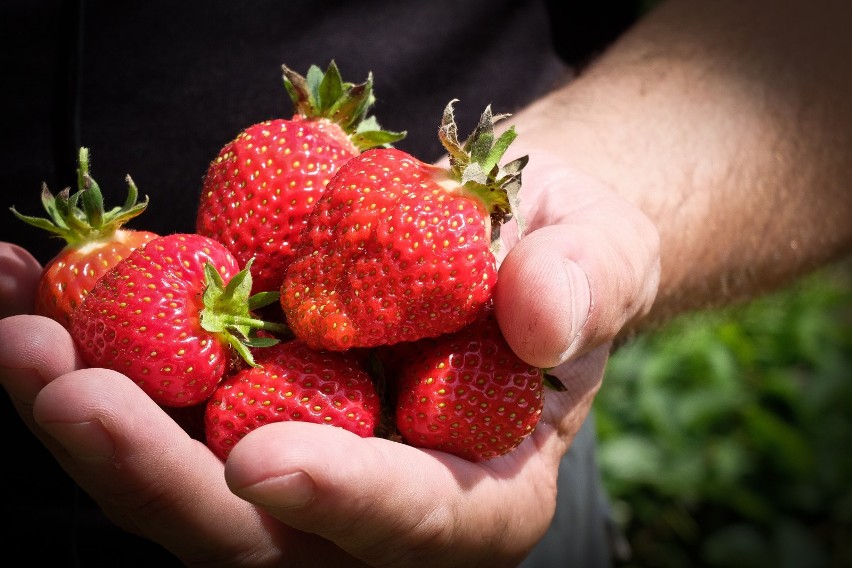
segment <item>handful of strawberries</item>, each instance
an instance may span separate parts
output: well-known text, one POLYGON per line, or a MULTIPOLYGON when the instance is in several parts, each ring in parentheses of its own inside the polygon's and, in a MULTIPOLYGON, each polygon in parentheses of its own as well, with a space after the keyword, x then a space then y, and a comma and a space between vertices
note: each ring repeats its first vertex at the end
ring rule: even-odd
POLYGON ((222 460, 249 431, 276 421, 298 420, 343 427, 363 437, 380 435, 421 448, 445 451, 475 462, 506 454, 532 433, 541 416, 545 386, 559 387, 542 370, 522 362, 505 342, 493 314, 490 297, 497 278, 495 254, 500 225, 513 216, 526 157, 500 164, 516 134, 511 127, 497 137, 493 125, 505 115, 494 116, 487 107, 469 138, 459 141, 451 100, 444 111, 438 135, 449 156, 449 168, 436 167, 391 146, 406 134, 384 131, 368 113, 373 104, 372 77, 362 84, 344 83, 333 61, 325 72, 313 65, 304 77, 284 66, 284 82, 296 108, 292 118, 266 121, 243 129, 211 162, 200 193, 195 234, 156 235, 123 227, 146 208, 131 178, 125 206, 106 211, 99 187, 90 174, 88 150, 80 149, 77 193, 41 191, 48 219, 14 215, 65 238, 67 246, 44 268, 36 311, 67 326, 87 365, 114 369, 133 379, 154 401, 173 412, 195 408, 202 413, 205 442, 222 460))

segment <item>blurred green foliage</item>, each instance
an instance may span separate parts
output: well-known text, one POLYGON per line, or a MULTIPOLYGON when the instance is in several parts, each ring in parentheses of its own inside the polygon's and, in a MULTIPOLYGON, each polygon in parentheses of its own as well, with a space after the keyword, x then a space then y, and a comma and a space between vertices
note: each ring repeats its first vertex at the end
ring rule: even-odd
POLYGON ((852 566, 852 456, 852 281, 849 263, 804 278, 793 287, 743 306, 681 317, 657 332, 639 337, 613 354, 596 405, 600 447, 599 460, 616 516, 632 552, 619 566, 666 568, 670 567, 787 568, 852 566))

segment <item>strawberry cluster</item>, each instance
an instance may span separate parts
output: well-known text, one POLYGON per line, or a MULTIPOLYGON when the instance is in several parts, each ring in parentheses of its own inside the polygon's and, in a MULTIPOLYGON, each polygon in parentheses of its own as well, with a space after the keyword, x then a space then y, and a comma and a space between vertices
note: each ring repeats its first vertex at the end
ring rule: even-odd
POLYGON ((385 131, 367 114, 374 101, 371 76, 363 84, 344 83, 333 61, 325 72, 312 65, 305 78, 284 66, 284 83, 296 107, 293 117, 257 123, 240 132, 211 163, 201 188, 195 234, 154 235, 121 227, 144 209, 132 182, 126 205, 106 213, 98 187, 89 174, 87 149, 80 150, 79 191, 54 197, 44 188, 42 200, 51 218, 17 217, 65 237, 68 244, 45 269, 38 310, 67 326, 88 365, 119 370, 176 417, 188 414, 200 420, 207 446, 223 460, 243 435, 270 422, 298 420, 343 427, 362 437, 382 436, 418 447, 445 451, 475 462, 506 454, 533 432, 541 414, 548 379, 543 370, 524 363, 509 348, 494 317, 490 299, 498 275, 495 254, 500 225, 513 216, 525 157, 501 166, 502 157, 515 136, 514 128, 495 136, 495 117, 487 107, 470 137, 459 141, 451 100, 444 112, 438 135, 449 155, 449 168, 439 168, 391 146, 405 134, 385 131))

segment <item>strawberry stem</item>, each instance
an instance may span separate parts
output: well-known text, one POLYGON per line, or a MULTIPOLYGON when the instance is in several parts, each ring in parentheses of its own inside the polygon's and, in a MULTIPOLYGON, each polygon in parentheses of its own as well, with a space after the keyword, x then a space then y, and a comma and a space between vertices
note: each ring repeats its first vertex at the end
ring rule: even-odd
POLYGON ((484 110, 475 129, 463 143, 459 141, 453 106, 457 99, 452 99, 445 108, 438 136, 448 153, 450 164, 449 174, 473 197, 480 200, 490 215, 492 229, 491 234, 492 243, 499 243, 499 227, 513 217, 518 221, 519 233, 523 233, 523 221, 518 212, 519 200, 518 196, 521 186, 521 172, 528 162, 528 155, 518 158, 502 166, 498 165, 517 135, 513 125, 495 139, 494 124, 510 115, 504 114, 494 115, 489 104, 484 110))
POLYGON ((290 336, 290 330, 286 325, 262 320, 254 317, 251 311, 254 307, 262 307, 278 300, 278 292, 262 292, 255 296, 251 296, 252 280, 250 270, 254 259, 250 259, 245 268, 231 278, 226 285, 221 275, 212 263, 207 262, 204 268, 206 285, 202 299, 204 307, 201 313, 201 326, 205 330, 218 335, 232 346, 249 365, 256 366, 250 347, 267 347, 278 343, 279 339, 257 336, 258 330, 268 331, 279 335, 290 336))
POLYGON ((225 321, 227 326, 236 328, 241 327, 250 327, 254 329, 260 329, 283 335, 289 335, 290 331, 286 325, 279 323, 266 321, 251 317, 237 316, 229 317, 225 316, 221 319, 225 321))
POLYGON ((374 102, 372 73, 368 74, 367 80, 359 85, 343 81, 336 63, 332 59, 325 73, 318 66, 312 65, 304 77, 282 64, 285 87, 293 103, 296 114, 307 119, 327 119, 339 125, 358 149, 362 151, 374 147, 387 146, 404 138, 407 132, 395 132, 383 130, 374 117, 367 115, 374 102))
POLYGON ((144 211, 148 203, 147 196, 143 202, 138 203, 138 189, 129 176, 125 177, 128 184, 128 196, 123 206, 106 211, 102 193, 98 184, 90 175, 88 148, 81 147, 79 151, 77 177, 78 191, 72 194, 70 188, 65 188, 55 196, 49 190, 46 184, 42 184, 41 199, 43 207, 47 214, 46 218, 23 215, 12 206, 11 211, 19 219, 31 225, 49 232, 64 239, 69 246, 76 246, 111 236, 127 222, 144 211))

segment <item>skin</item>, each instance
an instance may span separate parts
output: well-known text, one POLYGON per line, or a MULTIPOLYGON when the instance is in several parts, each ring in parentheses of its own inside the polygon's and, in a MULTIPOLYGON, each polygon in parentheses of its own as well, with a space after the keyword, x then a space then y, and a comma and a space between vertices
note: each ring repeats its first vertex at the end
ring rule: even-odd
MULTIPOLYGON (((373 565, 378 566, 516 565, 547 529, 554 506, 557 467, 598 391, 612 341, 683 312, 748 299, 841 256, 852 248, 849 157, 852 153, 852 108, 846 103, 852 90, 852 39, 845 29, 852 5, 840 0, 808 5, 809 12, 769 0, 704 2, 679 0, 665 3, 571 83, 512 118, 520 135, 512 151, 531 154, 522 196, 529 228, 501 264, 495 304, 504 334, 519 355, 536 365, 551 366, 569 390, 548 396, 541 425, 530 439, 506 457, 477 464, 379 439, 361 439, 340 429, 286 422, 254 431, 235 447, 226 466, 185 433, 125 377, 111 371, 82 368, 69 337, 57 323, 36 316, 16 315, 0 321, 0 379, 23 419, 69 473, 118 525, 159 542, 191 566, 373 565)), ((4 276, 2 313, 27 313, 36 266, 7 244, 0 255, 19 259, 4 276)))

